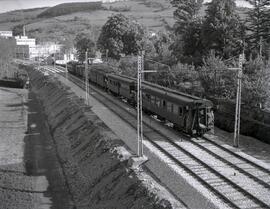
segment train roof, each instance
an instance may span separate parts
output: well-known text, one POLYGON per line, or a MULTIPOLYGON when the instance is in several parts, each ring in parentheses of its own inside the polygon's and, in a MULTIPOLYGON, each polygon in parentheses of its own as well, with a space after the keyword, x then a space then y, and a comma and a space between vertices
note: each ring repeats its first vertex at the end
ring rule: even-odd
POLYGON ((143 81, 143 86, 144 90, 152 92, 163 97, 165 97, 173 102, 179 102, 187 104, 193 103, 194 104, 204 104, 208 106, 212 106, 214 104, 209 100, 205 99, 195 96, 184 93, 165 87, 155 84, 145 81, 143 81))
MULTIPOLYGON (((154 93, 154 94, 163 98, 163 97, 172 102, 188 104, 196 104, 209 106, 213 106, 213 103, 209 100, 205 99, 195 96, 184 93, 165 87, 155 84, 145 81, 143 81, 142 84, 143 90, 154 93)), ((107 76, 116 79, 114 80, 119 80, 123 81, 127 83, 134 83, 136 86, 136 80, 137 79, 122 75, 110 74, 107 76)))
POLYGON ((134 83, 135 85, 135 79, 133 79, 129 77, 120 75, 112 74, 108 74, 108 78, 115 79, 113 80, 118 80, 128 83, 134 83))
POLYGON ((92 64, 94 65, 89 65, 89 69, 94 71, 99 72, 109 73, 113 72, 113 68, 112 68, 108 66, 103 65, 105 64, 92 64))

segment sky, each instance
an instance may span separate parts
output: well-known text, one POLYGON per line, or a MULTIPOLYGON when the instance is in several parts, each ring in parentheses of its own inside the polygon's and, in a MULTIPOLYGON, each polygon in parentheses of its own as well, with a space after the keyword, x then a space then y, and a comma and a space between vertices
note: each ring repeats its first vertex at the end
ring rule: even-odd
MULTIPOLYGON (((69 2, 80 2, 87 1, 89 2, 94 1, 98 1, 96 0, 0 0, 0 13, 6 12, 7 11, 23 9, 31 8, 42 7, 54 6, 58 4, 69 2)), ((237 5, 246 6, 247 6, 247 3, 244 1, 246 0, 237 0, 237 5)), ((212 0, 204 0, 208 2, 212 0)))

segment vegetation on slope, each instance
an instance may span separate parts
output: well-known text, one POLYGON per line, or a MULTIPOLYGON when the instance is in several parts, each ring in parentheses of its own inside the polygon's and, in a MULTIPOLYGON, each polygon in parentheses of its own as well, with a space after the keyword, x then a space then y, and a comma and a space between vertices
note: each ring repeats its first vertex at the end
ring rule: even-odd
POLYGON ((49 8, 43 12, 36 16, 39 18, 43 18, 45 17, 47 18, 59 16, 73 13, 83 11, 91 11, 98 10, 102 9, 102 2, 100 1, 96 2, 87 2, 69 3, 59 4, 59 5, 49 8))

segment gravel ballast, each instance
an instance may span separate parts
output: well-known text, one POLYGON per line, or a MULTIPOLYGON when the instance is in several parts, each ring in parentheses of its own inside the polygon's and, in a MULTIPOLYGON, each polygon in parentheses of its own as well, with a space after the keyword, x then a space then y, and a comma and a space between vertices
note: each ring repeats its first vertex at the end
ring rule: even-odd
POLYGON ((65 177, 76 208, 128 209, 127 208, 133 209, 137 208, 156 209, 185 208, 181 202, 174 198, 164 187, 160 185, 146 172, 141 169, 132 169, 130 162, 132 156, 123 142, 92 112, 90 107, 84 105, 84 102, 68 89, 55 79, 45 78, 41 73, 34 71, 30 71, 31 82, 34 90, 43 104, 60 161, 62 165, 65 177))

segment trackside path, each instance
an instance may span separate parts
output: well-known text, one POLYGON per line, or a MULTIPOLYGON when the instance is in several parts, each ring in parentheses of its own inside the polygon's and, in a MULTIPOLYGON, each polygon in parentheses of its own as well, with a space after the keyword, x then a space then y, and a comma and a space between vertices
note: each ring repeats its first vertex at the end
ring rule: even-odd
POLYGON ((35 95, 27 90, 23 89, 0 88, 0 178, 0 209, 39 209, 62 208, 68 209, 73 207, 69 195, 53 145, 49 130, 45 122, 46 121, 41 107, 35 95))

